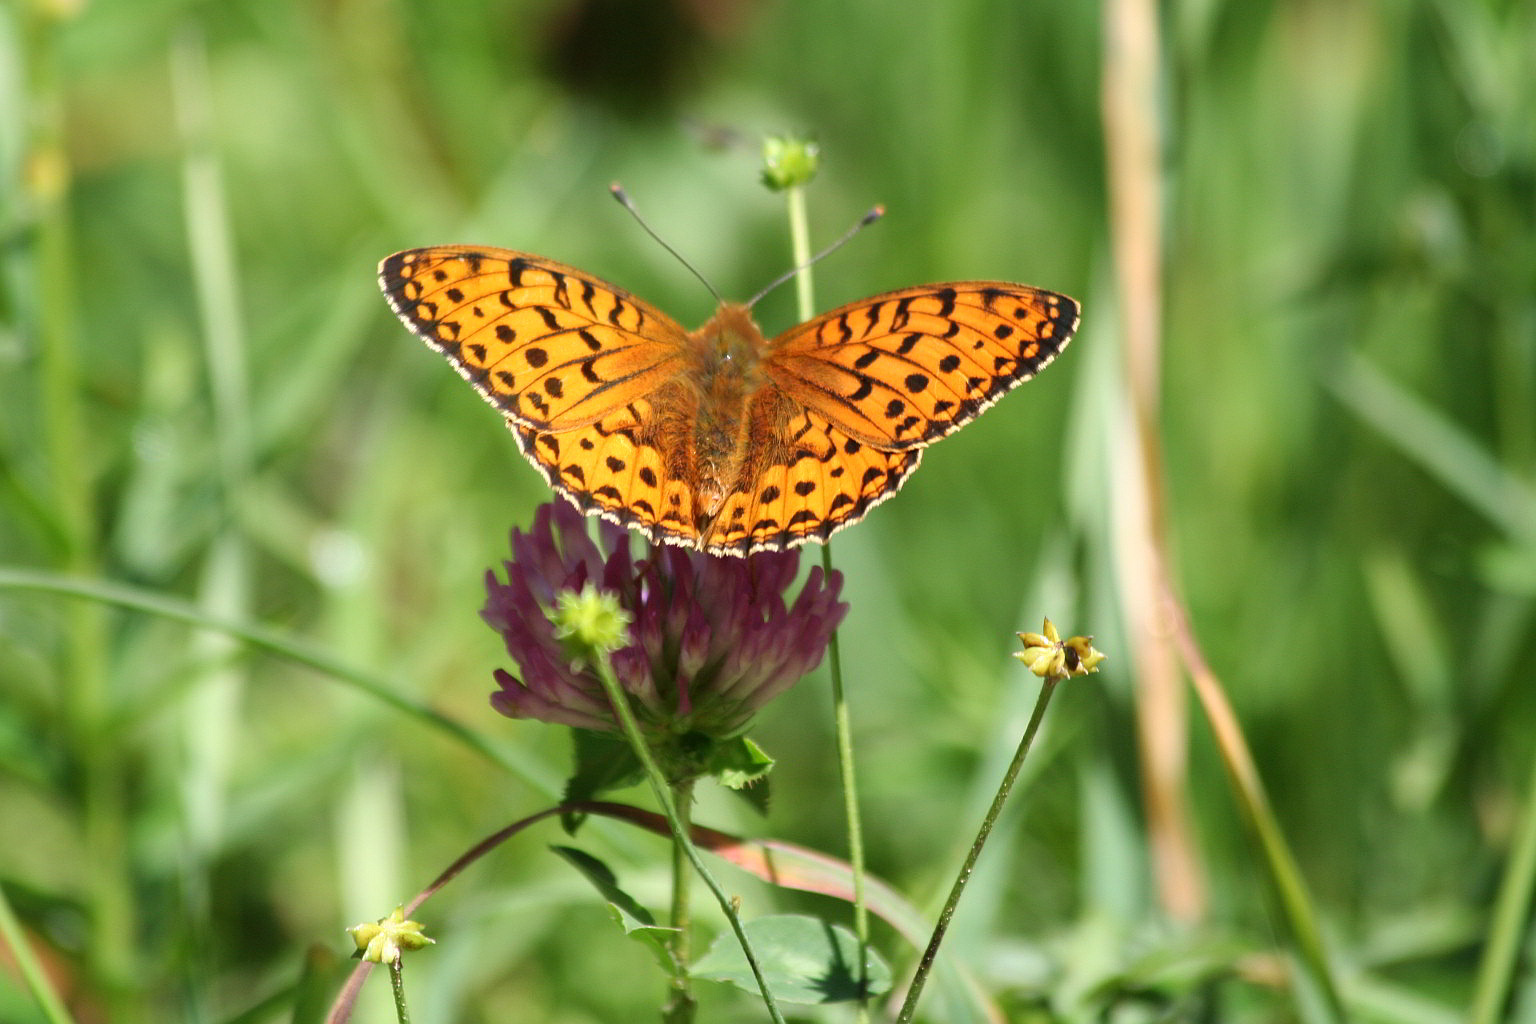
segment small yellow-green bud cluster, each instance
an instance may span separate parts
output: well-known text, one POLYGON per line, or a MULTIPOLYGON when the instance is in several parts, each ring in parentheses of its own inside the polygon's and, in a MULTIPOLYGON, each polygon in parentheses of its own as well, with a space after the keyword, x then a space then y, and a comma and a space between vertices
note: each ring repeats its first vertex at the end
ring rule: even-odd
POLYGON ((608 654, 629 643, 627 632, 630 619, 615 595, 601 590, 589 583, 580 592, 562 591, 557 596, 557 604, 550 617, 555 627, 556 638, 569 649, 582 653, 608 654))
POLYGON ((414 951, 436 941, 423 935, 423 927, 419 922, 405 919, 403 907, 398 907, 391 915, 376 922, 359 924, 347 930, 356 943, 360 959, 385 964, 397 963, 404 951, 414 951))
POLYGON ((1042 633, 1018 633, 1019 638, 1024 645, 1024 650, 1013 655, 1023 663, 1037 676, 1044 679, 1059 679, 1096 672, 1106 655, 1092 647, 1092 637, 1075 636, 1063 641, 1049 618, 1044 620, 1042 633))

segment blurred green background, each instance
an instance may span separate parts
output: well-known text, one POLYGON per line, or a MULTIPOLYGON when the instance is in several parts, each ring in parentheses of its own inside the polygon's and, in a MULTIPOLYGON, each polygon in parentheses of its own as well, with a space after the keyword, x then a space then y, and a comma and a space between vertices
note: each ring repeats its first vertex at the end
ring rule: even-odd
MULTIPOLYGON (((131 585, 230 619, 279 628, 462 722, 524 766, 509 774, 411 714, 220 633, 0 581, 0 885, 79 1021, 291 1020, 291 988, 313 943, 346 953, 344 926, 385 915, 483 834, 550 803, 569 760, 565 734, 488 710, 500 641, 478 621, 483 576, 548 491, 483 401, 391 317, 373 280, 379 258, 406 246, 465 241, 524 249, 592 271, 696 326, 713 301, 604 194, 615 180, 727 296, 748 296, 791 263, 783 202, 755 182, 763 132, 811 132, 825 157, 808 197, 815 240, 828 241, 876 201, 889 216, 815 270, 820 308, 931 279, 1021 280, 1078 296, 1086 310, 1079 338, 1040 378, 931 452, 901 494, 833 544, 852 610, 843 634, 873 868, 930 911, 942 893, 1034 700, 1011 636, 1049 616, 1111 653, 1103 674, 1066 686, 947 947, 1018 1020, 1304 1020, 1267 965, 1278 940, 1262 871, 1203 721, 1193 721, 1186 792, 1209 902, 1196 922, 1173 923, 1159 907, 1145 843, 1131 671, 1111 517, 1129 454, 1108 441, 1125 415, 1100 102, 1105 15, 1095 4, 559 0, 7 1, 0 15, 0 566, 131 585)), ((1166 298, 1162 433, 1175 573, 1209 660, 1224 680, 1324 922, 1357 1020, 1462 1020, 1536 755, 1536 9, 1522 0, 1241 3, 1195 0, 1161 9, 1166 298)), ((437 897, 422 916, 441 943, 408 967, 417 1022, 652 1020, 663 982, 580 877, 545 848, 564 839, 551 824, 513 841, 437 897)), ((780 760, 768 819, 706 786, 698 821, 844 853, 824 671, 765 713, 753 735, 780 760)), ((666 846, 597 822, 578 837, 653 906, 665 900, 666 846)), ((834 902, 774 892, 729 873, 750 914, 785 906, 845 918, 834 902)), ((0 971, 0 1021, 43 1020, 13 971, 0 971)), ((703 1020, 763 1019, 748 998, 706 986, 703 1020)), ((794 322, 788 287, 756 311, 770 334, 794 322)), ((1536 1020, 1536 995, 1517 984, 1511 1019, 1536 1020)), ((878 944, 901 967, 913 954, 883 929, 878 944)))

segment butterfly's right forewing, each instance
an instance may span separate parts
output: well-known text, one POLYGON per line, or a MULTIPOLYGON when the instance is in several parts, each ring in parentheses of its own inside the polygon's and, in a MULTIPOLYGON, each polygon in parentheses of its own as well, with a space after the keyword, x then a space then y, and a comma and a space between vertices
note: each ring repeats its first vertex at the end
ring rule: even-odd
POLYGON ((680 372, 685 332, 674 320, 626 292, 565 265, 523 253, 489 247, 441 246, 401 251, 380 263, 380 285, 399 319, 440 353, 512 422, 543 431, 557 432, 589 426, 649 394, 680 372))

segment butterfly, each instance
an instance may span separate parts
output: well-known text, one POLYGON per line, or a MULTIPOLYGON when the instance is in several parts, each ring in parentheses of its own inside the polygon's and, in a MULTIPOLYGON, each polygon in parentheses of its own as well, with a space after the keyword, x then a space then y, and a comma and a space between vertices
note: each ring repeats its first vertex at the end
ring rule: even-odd
POLYGON ((555 490, 583 510, 640 532, 650 539, 732 557, 824 540, 893 494, 917 466, 924 447, 964 425, 1053 360, 1076 331, 1080 307, 1071 297, 1023 285, 974 280, 899 289, 832 310, 767 340, 744 305, 724 302, 706 324, 691 333, 647 302, 580 270, 527 253, 487 247, 449 245, 404 250, 381 261, 378 281, 391 307, 408 328, 446 358, 503 415, 521 450, 555 490))

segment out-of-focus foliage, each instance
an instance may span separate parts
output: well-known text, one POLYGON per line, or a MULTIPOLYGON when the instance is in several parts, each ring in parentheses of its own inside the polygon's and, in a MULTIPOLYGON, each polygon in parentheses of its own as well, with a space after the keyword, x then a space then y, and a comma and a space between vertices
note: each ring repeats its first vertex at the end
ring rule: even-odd
MULTIPOLYGON (((1112 654, 1100 673, 1062 688, 1012 819, 1005 819, 946 948, 1019 1015, 1112 1005, 1145 1019, 1287 1020, 1289 995, 1264 980, 1272 940, 1257 866, 1204 727, 1195 722, 1189 790, 1212 899, 1205 923, 1172 938, 1150 898, 1128 670, 1106 530, 1119 458, 1099 441, 1120 400, 1099 101, 1102 16, 1094 4, 659 2, 13 0, 0 11, 0 566, 122 582, 189 602, 211 617, 277 625, 483 733, 521 767, 517 775, 332 678, 165 619, 26 590, 0 589, 0 879, 82 1021, 223 1020, 284 992, 313 942, 347 950, 346 925, 385 915, 479 837, 552 801, 570 756, 565 735, 489 711, 498 639, 478 620, 483 576, 547 492, 490 409, 389 315, 373 281, 378 259, 405 246, 468 241, 525 249, 590 270, 696 325, 713 300, 605 195, 614 179, 725 295, 748 296, 790 264, 782 200, 757 184, 761 134, 809 131, 823 155, 809 198, 815 237, 827 241, 878 200, 889 215, 815 270, 821 308, 928 279, 1000 278, 1058 289, 1084 302, 1083 330, 1056 365, 928 455, 902 493, 834 543, 852 609, 841 636, 859 746, 872 868, 921 902, 942 891, 1021 728, 1034 693, 1009 651, 1045 614, 1112 654)), ((1519 1, 1164 5, 1167 301, 1163 436, 1178 573, 1208 656, 1225 681, 1341 958, 1370 975, 1375 1019, 1449 1021, 1464 1002, 1534 755, 1536 628, 1536 7, 1519 1)), ((519 836, 422 912, 438 943, 409 965, 418 1022, 645 1020, 661 1001, 662 980, 549 844, 555 832, 519 836)), ((824 680, 814 676, 765 713, 754 736, 778 761, 767 820, 719 791, 702 792, 697 821, 843 852, 824 680)), ((580 834, 643 900, 664 903, 666 852, 656 840, 595 822, 580 834)), ((730 875, 752 915, 808 904, 730 875)), ((0 1020, 38 1020, 17 981, 0 971, 0 1020)), ((734 992, 704 985, 701 1020, 753 1012, 734 992)), ((757 307, 770 334, 793 320, 788 287, 757 307)), ((912 950, 879 931, 888 960, 908 964, 912 950)))

